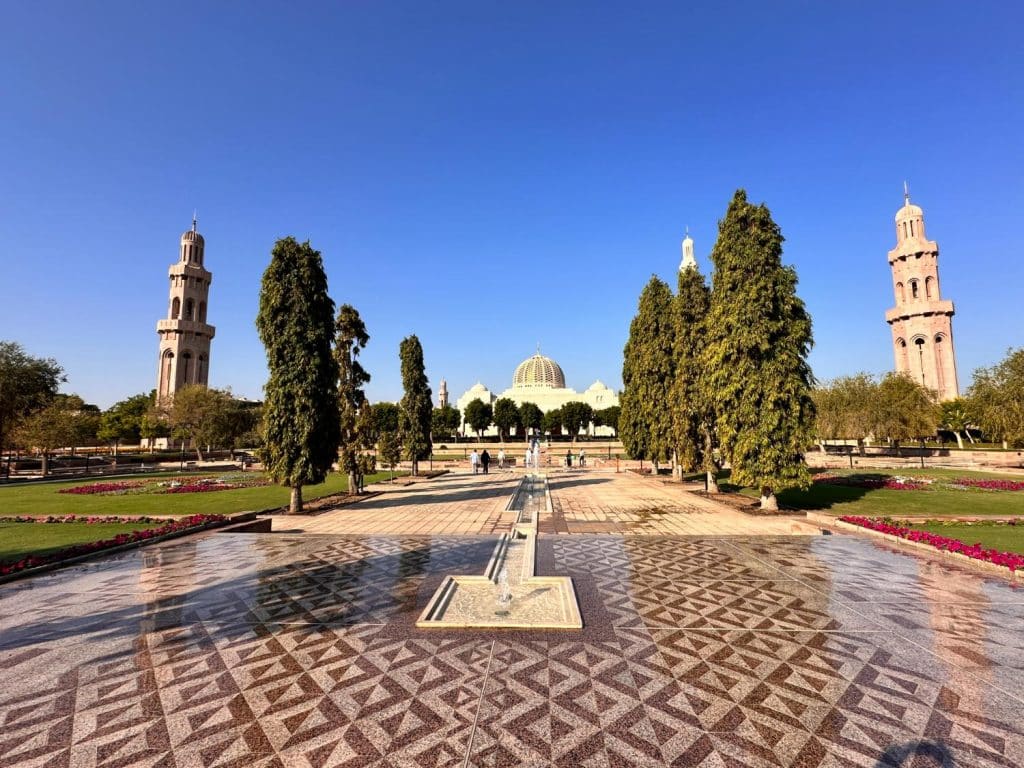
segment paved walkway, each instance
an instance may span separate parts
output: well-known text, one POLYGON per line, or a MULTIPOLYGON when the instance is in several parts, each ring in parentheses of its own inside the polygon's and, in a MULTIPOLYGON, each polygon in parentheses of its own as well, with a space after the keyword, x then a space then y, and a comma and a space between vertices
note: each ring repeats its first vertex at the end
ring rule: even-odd
POLYGON ((509 530, 515 515, 503 511, 521 476, 510 472, 496 472, 489 474, 452 473, 429 481, 402 486, 375 485, 371 490, 381 492, 376 496, 354 504, 309 517, 274 516, 272 530, 320 534, 412 535, 469 534, 490 534, 509 530))
MULTIPOLYGON (((673 486, 627 473, 590 470, 572 470, 549 473, 553 513, 539 518, 539 533, 594 533, 636 535, 816 535, 821 530, 799 519, 752 516, 673 486)), ((489 535, 510 530, 515 515, 504 510, 522 472, 498 472, 474 475, 463 471, 406 486, 375 486, 373 490, 385 489, 376 497, 310 517, 275 516, 272 530, 319 534, 418 535, 470 534, 489 535)))

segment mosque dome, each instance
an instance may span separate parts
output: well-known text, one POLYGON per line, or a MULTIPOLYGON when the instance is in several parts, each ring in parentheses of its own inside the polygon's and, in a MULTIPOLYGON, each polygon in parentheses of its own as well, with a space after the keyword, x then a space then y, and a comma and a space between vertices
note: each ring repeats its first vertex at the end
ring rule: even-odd
POLYGON ((538 353, 518 365, 515 371, 513 379, 513 388, 565 388, 565 377, 561 368, 555 361, 538 353))

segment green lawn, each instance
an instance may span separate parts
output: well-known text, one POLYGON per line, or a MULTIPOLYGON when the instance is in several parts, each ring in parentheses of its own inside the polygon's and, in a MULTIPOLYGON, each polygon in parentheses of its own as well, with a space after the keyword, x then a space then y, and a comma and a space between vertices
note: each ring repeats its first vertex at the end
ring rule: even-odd
MULTIPOLYGON (((113 495, 87 495, 59 494, 60 489, 99 482, 115 482, 110 479, 94 478, 36 485, 0 486, 0 517, 24 515, 138 515, 143 516, 209 514, 229 514, 244 511, 254 511, 286 505, 289 501, 290 489, 276 485, 235 489, 204 493, 113 495)), ((324 484, 303 487, 303 495, 306 500, 347 490, 347 476, 336 472, 330 475, 324 484)), ((366 477, 367 484, 388 478, 390 473, 382 472, 366 477)), ((195 473, 196 477, 213 477, 215 473, 195 473)), ((154 476, 133 476, 127 480, 147 479, 154 476)), ((167 476, 183 477, 182 473, 173 473, 167 476)))
MULTIPOLYGON (((880 517, 930 517, 1006 515, 1024 515, 1024 491, 961 491, 936 487, 921 491, 859 488, 833 485, 816 484, 806 491, 788 489, 778 494, 780 504, 790 508, 839 515, 858 515, 880 517)), ((908 477, 930 477, 950 479, 959 477, 1022 480, 1022 476, 962 470, 903 468, 898 470, 829 471, 833 474, 850 475, 880 479, 893 476, 908 477)), ((738 492, 753 498, 758 498, 758 490, 745 488, 738 492)), ((722 489, 730 489, 726 480, 722 489)))
POLYGON ((98 523, 94 524, 78 523, 43 524, 31 523, 0 523, 0 562, 19 559, 27 554, 44 555, 74 544, 83 544, 112 538, 121 533, 158 527, 160 523, 98 523))
POLYGON ((1024 554, 1024 524, 1013 526, 995 523, 962 523, 930 521, 922 524, 907 525, 915 529, 924 530, 969 544, 980 544, 984 547, 1004 551, 1024 554))

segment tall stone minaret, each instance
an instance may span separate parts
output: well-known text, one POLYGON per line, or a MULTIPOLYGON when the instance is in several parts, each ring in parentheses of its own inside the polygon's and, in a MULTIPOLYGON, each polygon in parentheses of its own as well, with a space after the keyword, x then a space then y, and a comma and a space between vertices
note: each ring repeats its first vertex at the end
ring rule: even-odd
POLYGON ((888 253, 895 293, 895 307, 886 312, 886 321, 891 326, 897 372, 908 374, 934 392, 941 403, 959 396, 951 321, 955 311, 952 301, 941 299, 937 260, 938 256, 938 243, 926 239, 922 208, 910 203, 909 192, 905 184, 904 192, 905 204, 896 214, 897 245, 888 253))
POLYGON ((197 222, 194 216, 191 229, 181 235, 179 261, 169 268, 170 290, 168 317, 157 322, 157 331, 160 339, 157 390, 158 399, 170 398, 180 388, 188 384, 207 384, 211 341, 215 334, 215 328, 207 323, 207 303, 212 274, 204 268, 204 237, 197 232, 197 222))
POLYGON ((440 384, 438 395, 439 403, 439 408, 443 409, 447 407, 449 403, 449 398, 446 380, 442 378, 440 384))

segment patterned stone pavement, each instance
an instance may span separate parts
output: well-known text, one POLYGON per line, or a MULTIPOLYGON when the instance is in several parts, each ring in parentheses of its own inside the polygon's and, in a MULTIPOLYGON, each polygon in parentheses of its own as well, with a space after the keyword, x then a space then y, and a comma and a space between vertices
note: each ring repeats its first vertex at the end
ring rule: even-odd
MULTIPOLYGON (((594 470, 556 471, 549 475, 553 514, 540 517, 539 530, 545 533, 614 533, 628 535, 817 535, 820 529, 795 518, 771 518, 748 516, 730 507, 681 490, 678 486, 641 478, 631 473, 594 470)), ((515 517, 504 508, 521 474, 508 471, 475 476, 463 470, 431 481, 393 488, 377 485, 384 490, 378 495, 355 504, 310 517, 275 516, 273 526, 275 531, 333 534, 402 535, 495 534, 510 530, 515 517)))
POLYGON ((505 506, 520 477, 508 471, 474 475, 465 471, 442 476, 430 481, 395 487, 378 484, 372 488, 380 494, 363 501, 311 517, 276 516, 273 521, 273 530, 305 533, 415 535, 452 534, 489 534, 508 530, 514 521, 514 514, 505 512, 505 506))
POLYGON ((491 552, 493 536, 320 536, 212 533, 105 558, 0 588, 0 765, 7 767, 378 766, 1020 766, 1024 760, 1024 590, 851 537, 657 537, 607 535, 541 536, 538 572, 573 576, 586 626, 581 632, 535 633, 416 630, 414 619, 445 574, 480 572, 491 552))

